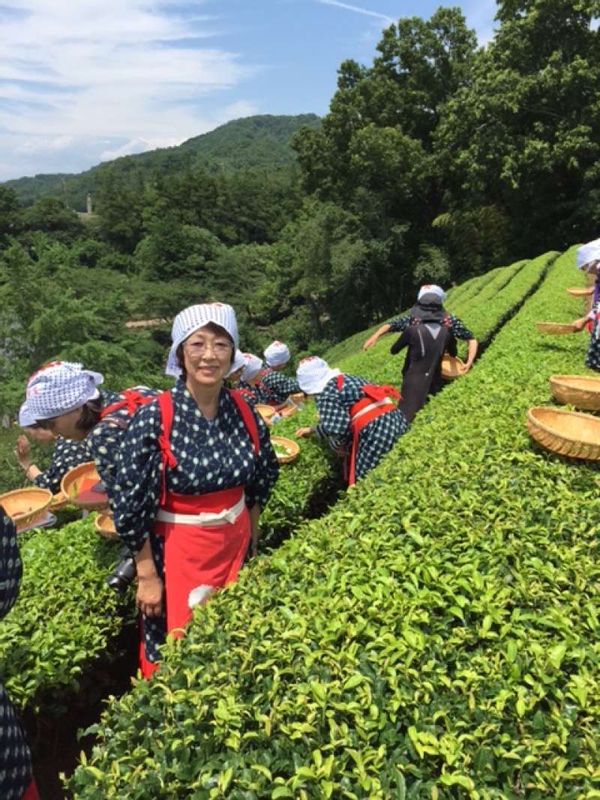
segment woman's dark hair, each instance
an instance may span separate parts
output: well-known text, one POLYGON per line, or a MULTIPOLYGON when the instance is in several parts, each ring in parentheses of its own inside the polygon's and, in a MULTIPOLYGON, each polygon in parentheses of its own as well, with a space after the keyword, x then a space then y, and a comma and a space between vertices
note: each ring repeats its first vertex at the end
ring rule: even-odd
POLYGON ((75 425, 76 428, 85 432, 87 434, 99 423, 102 407, 102 396, 99 397, 84 404, 81 409, 81 414, 75 425))
MULTIPOLYGON (((205 328, 215 335, 223 335, 228 339, 232 346, 230 364, 233 364, 235 356, 235 344, 229 333, 222 327, 214 323, 210 322, 202 327, 205 328)), ((183 343, 178 346, 176 350, 176 358, 181 371, 181 377, 184 381, 187 380, 187 371, 184 364, 183 343)))

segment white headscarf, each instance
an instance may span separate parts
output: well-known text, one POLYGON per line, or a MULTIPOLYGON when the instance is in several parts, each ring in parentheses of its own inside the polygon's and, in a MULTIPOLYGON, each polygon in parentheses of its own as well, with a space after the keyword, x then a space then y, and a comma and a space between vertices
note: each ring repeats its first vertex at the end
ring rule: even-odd
POLYGON ((589 264, 600 259, 600 238, 599 238, 580 247, 577 251, 576 261, 578 269, 584 269, 589 264))
POLYGON ((263 361, 256 355, 249 353, 245 353, 243 354, 245 361, 245 366, 241 376, 241 380, 246 382, 252 380, 259 374, 263 367, 263 361))
POLYGON ((237 349, 239 339, 237 323, 235 312, 231 305, 220 303, 210 303, 193 305, 183 310, 175 317, 172 327, 172 345, 168 357, 165 371, 167 375, 178 377, 181 373, 181 367, 178 361, 176 353, 179 346, 196 331, 210 323, 220 326, 228 333, 237 349))
POLYGON ((424 295, 429 295, 427 294, 435 295, 439 299, 439 303, 442 305, 446 298, 446 294, 442 288, 437 285, 432 284, 428 285, 423 285, 419 290, 417 300, 421 301, 424 295))
POLYGON ((246 361, 245 363, 244 354, 238 349, 236 349, 234 359, 230 369, 227 374, 227 378, 239 370, 245 367, 246 361))
POLYGON ((312 356, 303 359, 299 364, 297 370, 297 380, 301 390, 308 395, 318 394, 322 392, 328 382, 333 378, 340 374, 340 369, 331 369, 325 360, 318 357, 312 356))
POLYGON ((104 377, 99 373, 84 369, 81 364, 70 362, 56 362, 41 369, 29 379, 26 391, 26 403, 28 414, 37 421, 61 416, 81 407, 90 400, 95 399, 100 395, 97 386, 102 385, 104 377))
POLYGON ((266 363, 268 367, 275 367, 282 366, 288 363, 290 359, 290 352, 288 347, 285 343, 275 340, 264 350, 264 355, 266 363))
POLYGON ((18 414, 18 422, 19 426, 24 428, 34 426, 36 423, 36 419, 31 413, 28 406, 26 401, 21 404, 18 414))

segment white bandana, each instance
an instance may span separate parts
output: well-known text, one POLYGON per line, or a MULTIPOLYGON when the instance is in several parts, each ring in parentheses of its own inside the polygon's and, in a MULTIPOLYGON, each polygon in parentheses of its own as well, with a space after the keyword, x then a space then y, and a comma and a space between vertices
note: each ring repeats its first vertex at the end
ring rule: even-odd
POLYGON ((210 303, 193 305, 185 309, 175 317, 172 327, 172 344, 167 361, 165 374, 177 377, 181 374, 181 370, 176 353, 179 346, 196 331, 210 323, 220 326, 228 333, 237 349, 238 343, 238 332, 236 316, 233 308, 229 305, 221 303, 210 303))
POLYGON ((241 376, 241 381, 247 382, 255 378, 259 374, 263 367, 263 361, 256 355, 249 353, 245 353, 243 354, 245 361, 245 366, 241 376))
POLYGON ((580 247, 577 251, 576 261, 578 269, 583 269, 589 265, 592 262, 600 260, 600 238, 599 238, 580 247))
POLYGON ((18 422, 19 426, 24 428, 34 426, 36 423, 36 419, 31 413, 28 406, 25 400, 20 407, 18 414, 18 422))
POLYGON ((81 364, 69 362, 55 362, 41 369, 29 379, 26 391, 26 401, 27 411, 36 421, 61 416, 81 407, 87 402, 100 396, 97 387, 103 383, 103 376, 99 373, 84 369, 81 364))
POLYGON ((446 298, 446 294, 442 288, 437 285, 432 284, 430 285, 424 285, 419 289, 417 300, 420 301, 424 295, 430 294, 434 295, 439 299, 439 303, 442 305, 446 298))
POLYGON ((245 363, 244 354, 238 349, 236 349, 234 359, 230 369, 227 374, 227 378, 239 370, 245 367, 246 361, 245 363))
POLYGON ((288 363, 290 359, 290 352, 288 346, 282 342, 275 340, 264 351, 264 355, 267 366, 272 368, 275 367, 282 366, 288 363))
POLYGON ((301 390, 308 395, 320 394, 330 380, 340 374, 340 369, 331 369, 324 359, 313 356, 304 359, 299 363, 297 371, 297 380, 301 390))

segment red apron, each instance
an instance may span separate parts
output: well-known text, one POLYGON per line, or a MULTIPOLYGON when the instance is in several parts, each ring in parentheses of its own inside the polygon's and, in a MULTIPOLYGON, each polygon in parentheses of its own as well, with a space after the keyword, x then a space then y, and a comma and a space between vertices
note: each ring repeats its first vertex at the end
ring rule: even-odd
POLYGON ((36 783, 34 778, 31 782, 28 788, 22 798, 22 800, 40 800, 40 799, 36 783))
MULTIPOLYGON (((167 631, 177 637, 181 637, 196 605, 204 604, 212 593, 236 580, 249 546, 251 537, 251 524, 249 512, 245 502, 244 487, 238 486, 200 495, 185 495, 166 491, 166 469, 177 464, 170 446, 173 411, 171 392, 164 392, 158 399, 162 420, 162 433, 159 440, 163 461, 163 485, 159 510, 153 528, 153 533, 164 539, 164 596, 166 608, 167 631)), ((260 450, 258 427, 252 411, 238 393, 230 392, 246 425, 256 453, 260 450)), ((148 678, 157 670, 158 664, 146 660, 144 642, 140 643, 140 666, 143 677, 148 678)))
MULTIPOLYGON (((365 395, 350 408, 350 428, 352 435, 352 443, 346 469, 348 485, 352 487, 356 482, 356 462, 360 432, 373 421, 383 415, 397 410, 397 403, 401 398, 400 392, 392 386, 387 385, 381 386, 368 384, 361 387, 365 395)), ((344 384, 344 377, 342 373, 337 379, 337 387, 340 392, 344 384)))

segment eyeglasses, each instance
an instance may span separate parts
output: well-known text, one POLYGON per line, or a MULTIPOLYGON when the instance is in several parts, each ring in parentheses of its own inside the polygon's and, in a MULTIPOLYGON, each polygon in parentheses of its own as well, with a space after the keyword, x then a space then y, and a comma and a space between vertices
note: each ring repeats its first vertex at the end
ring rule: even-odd
POLYGON ((195 342, 185 343, 183 348, 194 358, 199 358, 206 354, 209 349, 219 358, 229 356, 232 350, 232 346, 229 342, 221 341, 210 342, 196 341, 195 342))

